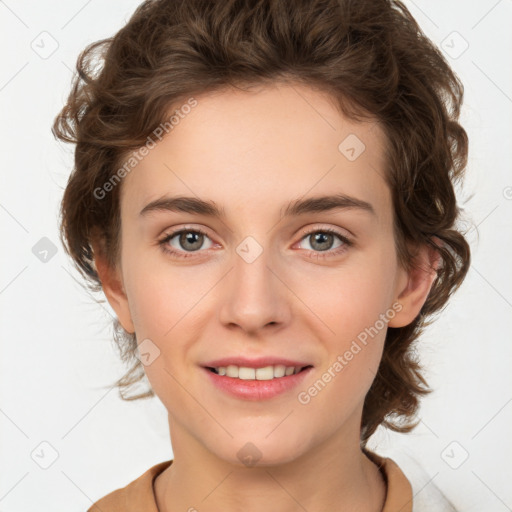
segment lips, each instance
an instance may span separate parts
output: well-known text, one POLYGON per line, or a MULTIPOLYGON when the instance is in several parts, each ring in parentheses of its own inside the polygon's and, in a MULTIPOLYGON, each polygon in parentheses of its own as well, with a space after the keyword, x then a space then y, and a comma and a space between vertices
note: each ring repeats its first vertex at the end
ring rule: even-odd
MULTIPOLYGON (((310 364, 296 373, 285 376, 265 380, 252 379, 248 380, 220 375, 211 369, 211 367, 205 366, 202 371, 212 385, 225 394, 238 399, 253 401, 258 401, 271 399, 280 395, 285 395, 295 389, 309 376, 314 369, 310 364)), ((231 361, 240 361, 240 359, 234 358, 230 359, 226 359, 211 361, 207 364, 225 364, 231 361)), ((267 361, 270 359, 262 359, 249 361, 242 359, 243 364, 251 363, 255 365, 267 363, 260 361, 267 361)), ((282 361, 287 364, 292 363, 297 363, 297 361, 278 359, 272 358, 271 361, 282 361)), ((287 395, 291 398, 292 395, 287 395)))

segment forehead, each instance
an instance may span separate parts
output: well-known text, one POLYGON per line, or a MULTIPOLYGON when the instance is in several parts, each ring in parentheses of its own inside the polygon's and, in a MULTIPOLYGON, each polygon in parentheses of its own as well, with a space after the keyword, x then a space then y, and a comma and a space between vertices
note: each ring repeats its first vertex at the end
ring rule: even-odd
MULTIPOLYGON (((122 215, 135 218, 147 203, 166 195, 186 195, 212 200, 223 207, 227 215, 243 212, 260 215, 271 210, 278 213, 289 200, 303 197, 343 193, 371 203, 380 216, 390 214, 390 194, 384 179, 385 157, 385 135, 377 122, 353 122, 341 114, 330 97, 324 93, 306 86, 280 84, 249 92, 231 89, 194 97, 198 104, 175 117, 176 125, 139 162, 123 180, 121 200, 122 215)), ((168 115, 180 110, 179 104, 168 115)))

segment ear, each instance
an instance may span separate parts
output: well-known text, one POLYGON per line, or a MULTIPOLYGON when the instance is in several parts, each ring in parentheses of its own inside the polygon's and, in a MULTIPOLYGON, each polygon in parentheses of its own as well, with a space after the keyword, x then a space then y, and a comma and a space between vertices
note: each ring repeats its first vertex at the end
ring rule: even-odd
POLYGON ((91 242, 93 250, 96 271, 100 279, 103 291, 109 303, 116 313, 120 323, 125 330, 129 333, 134 333, 135 330, 130 311, 127 297, 122 280, 121 274, 117 267, 113 268, 108 263, 105 253, 103 239, 97 239, 91 242))
MULTIPOLYGON (((437 274, 437 270, 441 262, 441 255, 439 251, 426 244, 418 248, 414 258, 414 267, 408 271, 401 267, 395 299, 402 307, 400 311, 388 322, 388 327, 403 327, 410 324, 417 317, 427 298, 437 274)), ((433 236, 433 241, 438 245, 443 244, 440 240, 433 236)))

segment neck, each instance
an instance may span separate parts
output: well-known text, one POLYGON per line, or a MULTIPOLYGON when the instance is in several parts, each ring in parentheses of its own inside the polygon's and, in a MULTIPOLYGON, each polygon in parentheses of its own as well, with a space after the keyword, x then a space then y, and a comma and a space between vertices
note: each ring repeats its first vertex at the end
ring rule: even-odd
POLYGON ((342 510, 346 512, 381 512, 386 498, 386 485, 379 468, 360 450, 359 441, 339 435, 287 462, 280 464, 247 467, 229 463, 213 454, 188 433, 186 429, 174 423, 171 430, 174 453, 173 463, 155 479, 154 490, 159 512, 172 512, 190 510, 234 512, 243 508, 244 512, 257 512, 268 509, 270 503, 274 512, 295 512, 299 510, 342 510))

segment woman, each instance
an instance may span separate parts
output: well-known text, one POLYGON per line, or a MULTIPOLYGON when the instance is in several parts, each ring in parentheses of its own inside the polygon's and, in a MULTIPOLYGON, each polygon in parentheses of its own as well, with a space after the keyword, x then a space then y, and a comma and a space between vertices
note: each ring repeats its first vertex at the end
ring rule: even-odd
POLYGON ((379 424, 403 433, 412 430, 421 395, 429 392, 413 350, 422 329, 461 284, 470 265, 469 245, 455 226, 459 214, 453 184, 463 176, 467 154, 467 134, 457 121, 463 96, 462 84, 400 1, 298 0, 160 0, 144 2, 115 37, 88 46, 79 58, 74 86, 66 105, 53 124, 55 135, 76 145, 75 165, 62 201, 62 242, 94 290, 103 290, 116 314, 117 341, 131 369, 118 383, 123 399, 137 399, 157 395, 167 409, 174 458, 151 468, 139 478, 96 502, 89 511, 138 510, 167 512, 181 510, 299 510, 418 511, 410 483, 394 460, 370 452, 365 445, 379 424), (129 398, 126 391, 146 376, 152 388, 129 398), (92 69, 97 50, 104 62, 100 70, 92 69))

